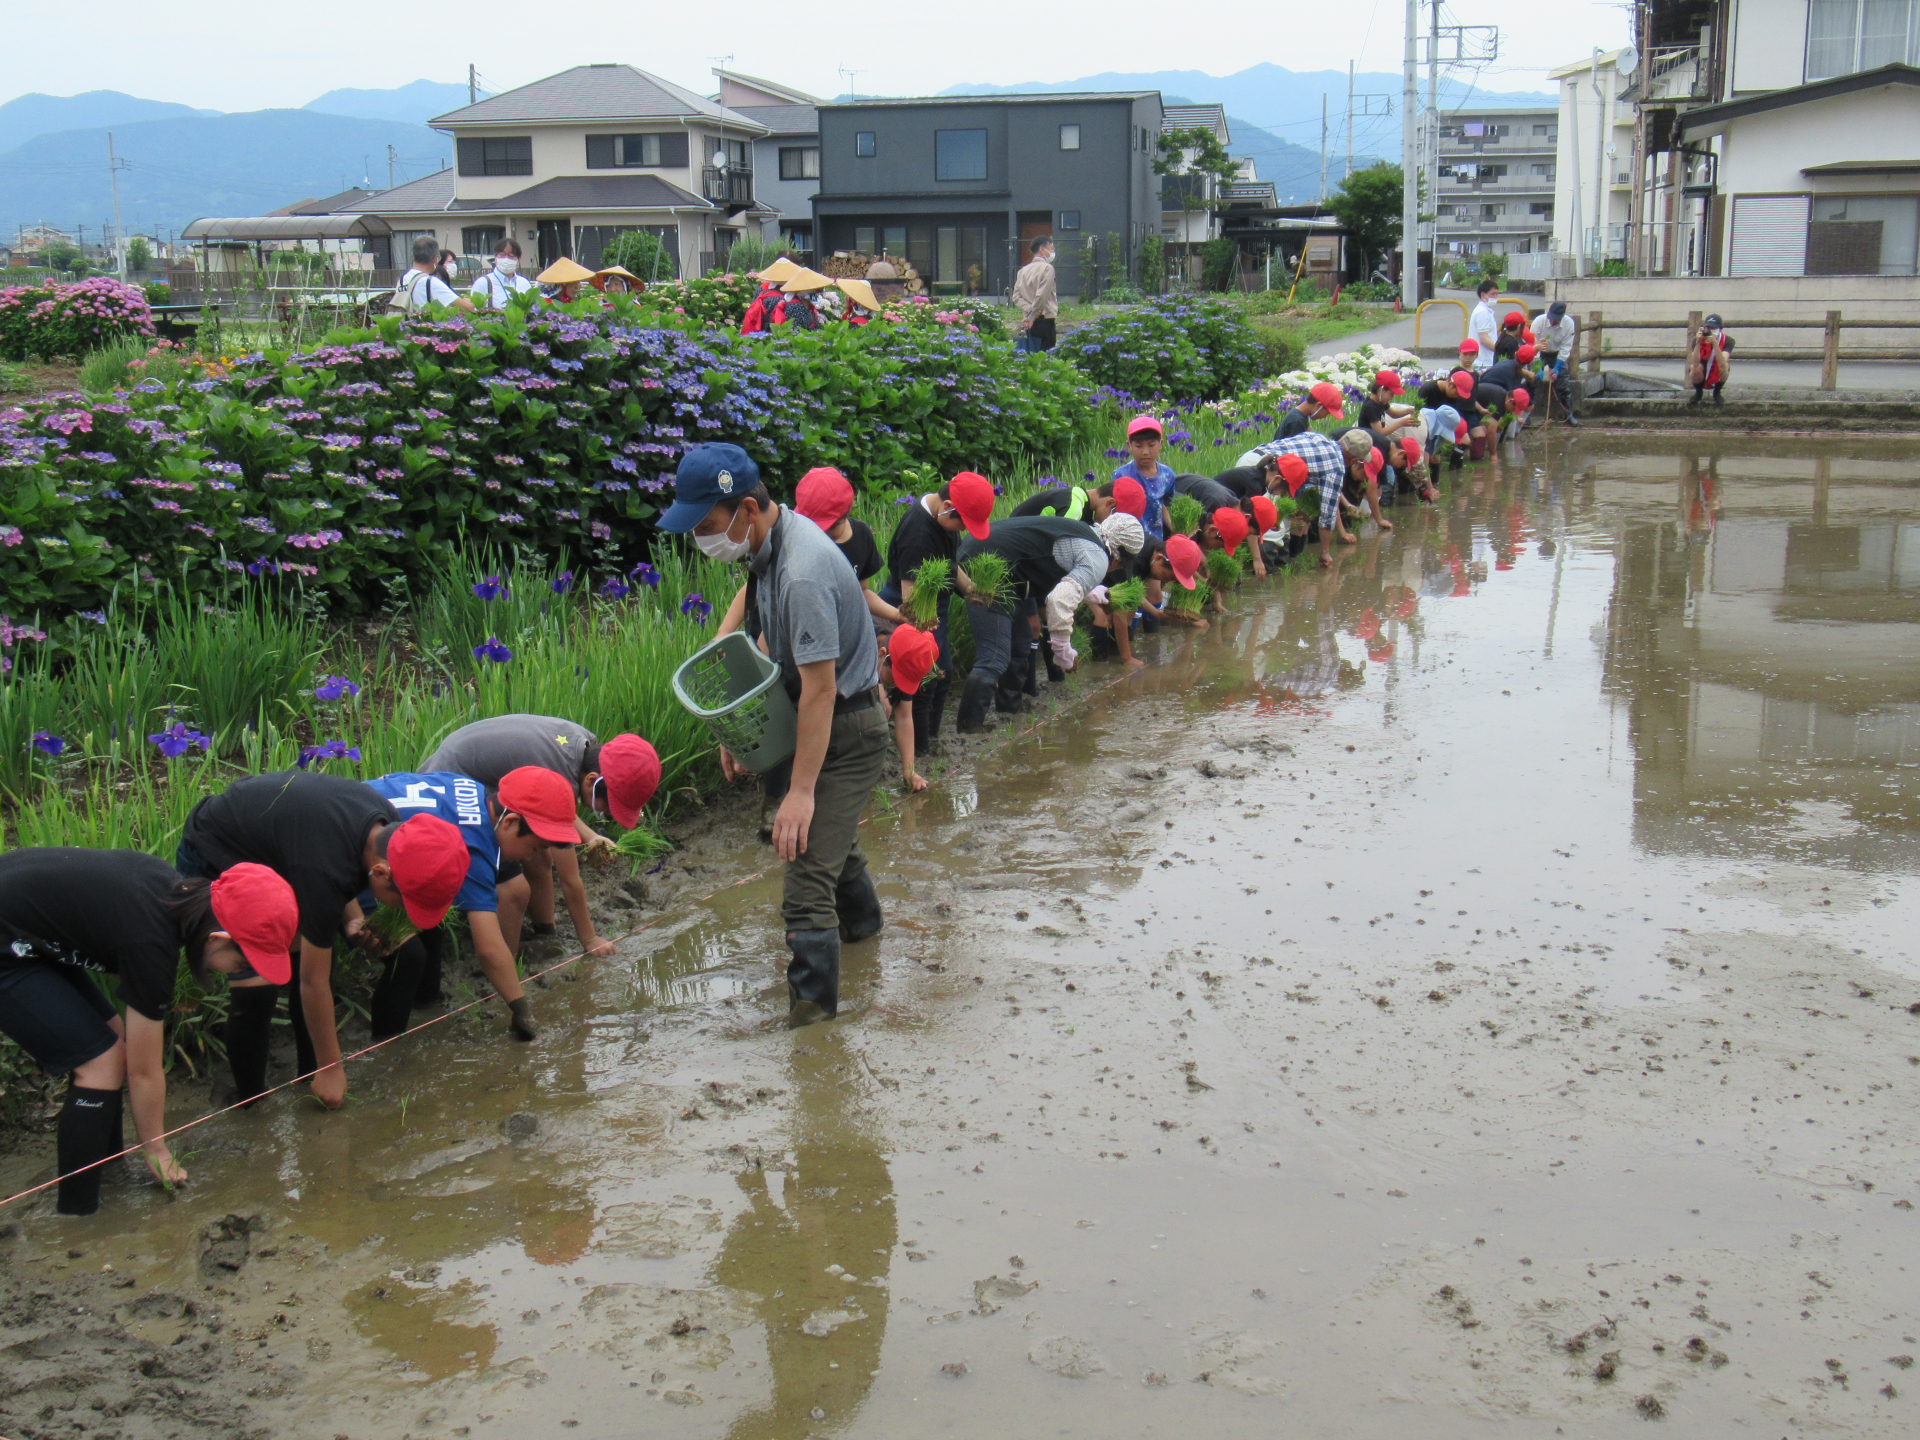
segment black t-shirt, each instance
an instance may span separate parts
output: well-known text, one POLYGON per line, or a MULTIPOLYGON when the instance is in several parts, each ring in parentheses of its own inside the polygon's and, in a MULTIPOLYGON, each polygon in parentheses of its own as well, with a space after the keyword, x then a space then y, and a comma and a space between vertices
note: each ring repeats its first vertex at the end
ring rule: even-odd
POLYGON ((878 574, 882 567, 882 561, 870 527, 864 522, 850 518, 851 533, 847 541, 835 543, 850 563, 863 586, 868 579, 878 574))
POLYGON ((1393 417, 1388 403, 1368 398, 1362 402, 1359 410, 1358 423, 1361 427, 1372 429, 1375 425, 1390 421, 1393 417))
POLYGON ((930 558, 940 558, 952 562, 957 554, 958 536, 942 528, 917 497, 912 504, 903 508, 904 512, 890 539, 885 563, 891 580, 896 585, 909 580, 922 562, 930 558))
POLYGON ((1436 409, 1446 405, 1453 405, 1458 410, 1460 403, 1450 387, 1437 380, 1424 383, 1419 389, 1418 396, 1421 408, 1436 409))
POLYGON ((397 823, 401 816, 385 798, 350 777, 288 770, 243 778, 197 805, 185 824, 183 838, 216 874, 246 861, 267 865, 290 884, 298 904, 300 937, 324 949, 332 945, 342 923, 344 906, 367 887, 367 873, 362 859, 368 834, 376 825, 397 823))
POLYGON ((1302 409, 1293 407, 1288 409, 1282 417, 1274 438, 1277 440, 1290 438, 1305 432, 1310 428, 1310 422, 1302 409))
POLYGON ((182 943, 166 906, 181 877, 167 862, 143 852, 70 848, 29 848, 0 855, 0 966, 42 961, 63 963, 118 975, 120 994, 129 1007, 152 1021, 163 1021, 172 1004, 182 943))
POLYGON ((1190 473, 1180 473, 1175 476, 1174 493, 1189 495, 1200 502, 1209 520, 1214 510, 1221 508, 1238 509, 1240 499, 1238 495, 1211 477, 1190 473))
POLYGON ((1509 392, 1521 382, 1522 372, 1516 359, 1510 357, 1498 360, 1479 376, 1481 383, 1495 385, 1509 392))
POLYGON ((1234 494, 1241 502, 1268 493, 1264 470, 1258 466, 1241 466, 1229 469, 1213 477, 1215 482, 1234 494))
MULTIPOLYGON (((1068 516, 1072 504, 1074 487, 1068 486, 1037 493, 1019 504, 1010 512, 1014 516, 1068 516)), ((1084 506, 1083 513, 1075 518, 1091 518, 1084 506)))
POLYGON ((1481 411, 1489 415, 1496 416, 1504 414, 1509 402, 1509 392, 1498 385, 1483 382, 1476 387, 1475 402, 1481 411))

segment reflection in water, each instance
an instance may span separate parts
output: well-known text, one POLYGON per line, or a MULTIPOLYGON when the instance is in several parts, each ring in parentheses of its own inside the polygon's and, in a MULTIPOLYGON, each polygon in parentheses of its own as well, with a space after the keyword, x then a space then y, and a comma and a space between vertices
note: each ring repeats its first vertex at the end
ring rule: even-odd
POLYGON ((796 1132, 791 1170, 750 1170, 738 1178, 748 1203, 728 1234, 713 1272, 717 1284, 759 1298, 772 1374, 772 1394, 765 1404, 742 1413, 727 1432, 731 1440, 773 1440, 847 1426, 865 1400, 879 1365, 888 1312, 890 1262, 898 1236, 892 1180, 885 1157, 859 1106, 860 1083, 836 1035, 797 1039, 790 1064, 796 1132))
POLYGON ((1860 868, 1911 867, 1920 857, 1914 767, 1920 763, 1920 536, 1912 494, 1858 464, 1837 477, 1833 460, 1765 461, 1760 475, 1734 473, 1746 465, 1725 459, 1680 462, 1678 509, 1663 516, 1636 505, 1618 524, 1612 600, 1606 631, 1606 687, 1625 701, 1635 759, 1636 841, 1652 850, 1840 861, 1860 868))

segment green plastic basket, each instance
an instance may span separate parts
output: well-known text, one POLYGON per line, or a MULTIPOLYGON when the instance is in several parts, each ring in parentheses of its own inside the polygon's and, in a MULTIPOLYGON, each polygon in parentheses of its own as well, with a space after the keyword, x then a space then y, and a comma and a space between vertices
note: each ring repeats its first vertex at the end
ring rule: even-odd
POLYGON ((686 710, 706 723, 716 740, 746 769, 762 774, 792 756, 797 742, 797 712, 781 681, 781 668, 764 655, 745 633, 737 630, 706 645, 678 668, 672 682, 676 697, 686 710))

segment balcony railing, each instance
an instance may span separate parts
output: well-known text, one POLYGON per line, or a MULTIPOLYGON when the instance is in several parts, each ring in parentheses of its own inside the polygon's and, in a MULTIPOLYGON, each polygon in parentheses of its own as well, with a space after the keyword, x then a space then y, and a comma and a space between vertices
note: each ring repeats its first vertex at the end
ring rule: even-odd
POLYGON ((703 198, 718 204, 746 206, 754 203, 752 171, 734 167, 724 170, 709 166, 702 170, 703 198))
POLYGON ((1698 46, 1658 47, 1647 58, 1645 100, 1708 99, 1707 76, 1700 62, 1700 51, 1698 46))

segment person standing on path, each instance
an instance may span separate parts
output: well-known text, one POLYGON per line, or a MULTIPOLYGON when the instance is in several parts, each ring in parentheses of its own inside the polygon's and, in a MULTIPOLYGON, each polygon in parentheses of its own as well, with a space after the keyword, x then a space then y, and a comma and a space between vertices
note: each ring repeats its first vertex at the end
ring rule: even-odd
POLYGON ((171 1187, 188 1179, 166 1144, 166 1021, 174 1005, 181 951, 196 983, 207 989, 206 971, 285 981, 297 928, 297 903, 286 881, 262 865, 240 864, 213 881, 183 878, 163 860, 139 851, 29 847, 0 856, 0 1029, 49 1074, 70 1076, 57 1127, 58 1214, 95 1214, 102 1174, 98 1164, 125 1149, 122 1128, 123 1083, 148 1165, 157 1179, 171 1187), (124 1019, 87 972, 113 974, 126 1009, 124 1019))
MULTIPOLYGON (((789 785, 772 825, 773 843, 784 864, 782 911, 789 951, 790 1026, 834 1019, 838 1010, 841 945, 877 935, 884 923, 879 899, 858 838, 859 818, 884 769, 889 724, 880 700, 877 645, 872 620, 853 570, 819 526, 770 500, 754 461, 736 445, 720 443, 693 446, 682 457, 675 478, 675 500, 657 522, 665 533, 690 533, 702 553, 721 562, 746 561, 757 582, 757 602, 767 654, 780 668, 785 688, 796 704, 798 724, 789 785)), ((729 781, 745 773, 723 747, 720 766, 729 781)))
POLYGON ((1490 278, 1481 280, 1476 289, 1477 303, 1470 315, 1467 338, 1475 342, 1478 348, 1471 358, 1471 369, 1482 372, 1493 363, 1500 330, 1499 322, 1493 310, 1493 301, 1498 292, 1498 283, 1490 278))
POLYGON ((427 234, 416 239, 412 247, 413 267, 400 277, 395 294, 400 312, 409 317, 423 314, 430 304, 439 304, 459 311, 470 312, 476 307, 472 301, 459 295, 439 274, 440 248, 434 236, 427 234))
POLYGON ((1031 252, 1034 258, 1019 271, 1012 291, 1012 303, 1022 311, 1021 328, 1031 342, 1030 349, 1049 352, 1056 344, 1058 306, 1056 273, 1054 267, 1055 246, 1049 236, 1032 241, 1031 252))
POLYGON ((469 298, 479 309, 503 312, 514 297, 534 291, 533 282, 518 272, 522 257, 520 245, 512 239, 503 239, 495 251, 492 268, 477 279, 469 291, 469 298))
MULTIPOLYGON (((507 773, 529 766, 551 771, 565 780, 575 793, 579 807, 593 814, 608 815, 624 829, 633 829, 660 782, 661 766, 653 746, 637 734, 625 733, 601 743, 592 731, 562 717, 516 714, 475 721, 451 733, 420 765, 422 772, 449 772, 471 778, 496 791, 507 773)), ((577 819, 573 845, 533 855, 524 868, 531 897, 527 909, 535 936, 552 936, 556 930, 555 872, 582 950, 596 957, 613 953, 612 944, 597 937, 579 867, 578 852, 611 847, 614 843, 577 819)), ((517 930, 506 937, 509 948, 518 951, 520 940, 517 930)))
MULTIPOLYGON (((198 803, 185 822, 174 865, 183 876, 215 879, 244 863, 264 864, 291 885, 299 907, 298 943, 286 976, 298 1076, 311 1076, 310 1089, 331 1110, 345 1102, 347 1085, 336 1026, 332 985, 333 944, 342 933, 355 945, 375 942, 356 901, 369 888, 382 905, 403 905, 415 928, 427 931, 441 923, 466 876, 469 852, 456 827, 435 816, 417 815, 404 821, 389 801, 350 777, 295 770, 249 776, 198 803)), ((264 1092, 271 1022, 282 982, 264 974, 231 985, 225 1042, 240 1102, 245 1104, 264 1092)))

